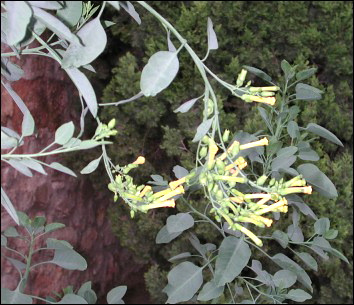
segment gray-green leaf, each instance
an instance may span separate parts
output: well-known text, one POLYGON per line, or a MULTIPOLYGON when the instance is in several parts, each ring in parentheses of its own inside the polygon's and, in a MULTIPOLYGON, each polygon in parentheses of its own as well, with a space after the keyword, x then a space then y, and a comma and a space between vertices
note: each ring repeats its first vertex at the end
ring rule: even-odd
POLYGON ((307 131, 313 133, 322 137, 334 143, 343 147, 343 145, 341 141, 331 132, 329 131, 325 128, 321 126, 314 123, 309 123, 305 129, 307 131))
POLYGON ((202 268, 198 267, 190 262, 183 262, 175 267, 169 272, 168 277, 168 282, 170 287, 167 292, 168 296, 167 304, 168 303, 174 304, 180 302, 184 302, 190 300, 199 289, 203 283, 202 268))
POLYGON ((55 133, 55 143, 62 145, 66 144, 73 136, 75 127, 72 121, 71 122, 65 123, 58 128, 55 133))
POLYGON ((156 237, 156 243, 159 244, 164 243, 168 243, 180 235, 183 232, 169 233, 168 229, 167 231, 167 226, 166 225, 161 228, 156 237))
POLYGON ((99 164, 102 157, 101 155, 100 157, 92 161, 87 165, 79 172, 82 174, 88 174, 93 172, 94 171, 95 171, 99 164))
POLYGON ((297 167, 298 172, 303 175, 304 179, 310 184, 314 186, 314 189, 318 191, 319 193, 328 198, 334 198, 338 196, 337 190, 329 178, 323 173, 318 169, 318 167, 312 164, 308 163, 301 165, 297 167))
POLYGON ((179 69, 179 61, 176 52, 163 51, 159 51, 150 57, 149 61, 144 68, 141 75, 140 84, 141 89, 142 93, 146 96, 154 96, 163 90, 168 87, 175 77, 179 69))
POLYGON ((223 241, 220 246, 218 256, 216 260, 215 271, 215 282, 217 286, 221 286, 234 280, 236 276, 238 276, 247 264, 250 258, 251 252, 248 245, 241 239, 231 236, 227 236, 223 241))
POLYGON ((184 103, 176 109, 174 111, 175 113, 182 112, 180 113, 185 113, 189 111, 193 106, 198 99, 199 98, 195 98, 193 99, 188 101, 184 103))
POLYGON ((70 27, 72 27, 77 24, 81 16, 82 10, 82 1, 65 1, 65 7, 57 11, 57 15, 60 20, 65 24, 70 27))
POLYGON ((303 302, 307 300, 312 298, 312 296, 303 290, 301 289, 293 289, 291 290, 284 296, 288 299, 290 299, 297 302, 303 302))
POLYGON ((315 271, 319 270, 318 269, 318 265, 317 262, 310 254, 305 252, 300 252, 302 253, 297 253, 297 254, 306 265, 315 271))
POLYGON ((19 289, 12 291, 6 288, 1 288, 1 304, 32 304, 32 299, 31 297, 20 292, 19 289))
POLYGON ((306 84, 302 83, 298 83, 295 88, 296 94, 296 99, 301 100, 317 100, 321 99, 322 95, 322 91, 316 88, 306 84))
POLYGON ((122 299, 125 294, 127 290, 127 286, 118 286, 109 291, 107 295, 107 303, 110 304, 123 304, 123 303, 122 299))
POLYGON ((277 272, 276 272, 273 277, 273 281, 276 287, 287 288, 292 287, 290 286, 294 285, 297 280, 297 275, 291 271, 289 270, 281 270, 277 272))
POLYGON ((200 140, 206 135, 210 128, 213 122, 214 117, 209 119, 203 122, 198 126, 197 131, 192 141, 193 142, 197 142, 200 140))
POLYGON ((75 173, 73 171, 57 162, 52 162, 52 163, 48 165, 50 167, 57 170, 70 175, 76 177, 77 177, 75 173))
POLYGON ((167 218, 167 220, 166 224, 167 230, 170 234, 183 232, 184 231, 194 226, 194 221, 193 217, 190 214, 186 213, 179 213, 176 215, 172 215, 167 218))
POLYGON ((219 286, 221 287, 216 286, 215 282, 213 281, 208 281, 203 287, 198 296, 197 300, 200 301, 208 301, 214 299, 218 297, 222 294, 224 290, 224 286, 219 286))

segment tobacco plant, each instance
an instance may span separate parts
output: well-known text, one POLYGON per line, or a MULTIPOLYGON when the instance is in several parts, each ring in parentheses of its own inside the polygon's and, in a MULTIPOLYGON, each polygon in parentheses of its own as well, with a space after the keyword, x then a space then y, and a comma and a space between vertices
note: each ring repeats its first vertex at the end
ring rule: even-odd
MULTIPOLYGON (((32 176, 31 169, 46 175, 42 164, 75 176, 74 172, 58 163, 45 164, 38 157, 101 146, 102 154, 81 170, 81 174, 88 174, 94 171, 102 160, 109 180, 108 188, 113 194, 114 201, 123 202, 129 206, 132 219, 138 213, 147 213, 152 209, 167 207, 174 208, 176 204, 186 205, 188 212, 171 215, 156 237, 156 243, 168 243, 199 223, 207 223, 220 233, 219 244, 201 244, 197 236, 191 233, 189 240, 197 253, 184 252, 170 259, 174 262, 184 260, 169 271, 167 285, 163 290, 168 296, 167 303, 189 302, 258 303, 282 303, 286 300, 303 302, 311 298, 312 282, 303 267, 289 257, 289 253, 307 268, 317 270, 317 262, 307 250, 313 251, 325 259, 329 253, 347 261, 345 257, 331 246, 328 240, 336 238, 338 231, 331 229, 329 218, 318 218, 302 200, 299 194, 311 195, 314 190, 329 198, 337 197, 335 186, 315 165, 306 161, 318 161, 319 157, 310 144, 320 136, 338 145, 343 145, 334 134, 319 125, 311 123, 304 127, 298 126, 296 118, 300 112, 296 102, 321 99, 323 92, 303 82, 317 72, 315 68, 299 71, 285 60, 280 64, 285 77, 279 85, 266 73, 254 67, 246 66, 240 71, 235 72, 235 84, 230 84, 221 79, 208 68, 206 63, 210 52, 218 49, 218 41, 211 19, 207 18, 207 38, 206 55, 201 59, 175 27, 143 0, 135 3, 155 17, 167 32, 167 50, 161 50, 151 56, 141 73, 140 92, 124 100, 98 104, 90 81, 79 68, 95 71, 91 64, 104 50, 108 39, 104 29, 114 24, 101 18, 107 3, 119 11, 121 7, 140 24, 140 17, 131 2, 105 1, 95 8, 90 2, 50 1, 20 1, 16 2, 4 1, 2 41, 11 47, 13 52, 2 53, 2 73, 6 79, 2 83, 24 115, 21 134, 2 126, 2 149, 11 149, 1 156, 2 160, 27 176, 32 176), (114 117, 106 124, 101 122, 98 115, 98 107, 114 107, 137 100, 141 97, 154 97, 170 85, 179 72, 179 53, 187 51, 204 82, 204 89, 199 96, 182 104, 175 112, 187 113, 197 102, 205 106, 193 140, 197 145, 195 167, 186 169, 178 165, 174 167, 177 180, 168 182, 158 175, 151 175, 152 181, 139 185, 135 183, 132 174, 135 168, 145 163, 145 156, 136 156, 136 160, 127 165, 115 164, 106 151, 107 139, 118 134, 114 117), (74 137, 74 126, 71 121, 57 128, 54 142, 36 154, 14 154, 15 150, 34 132, 34 120, 24 103, 11 87, 10 82, 20 79, 23 73, 21 69, 7 58, 30 54, 52 57, 59 63, 79 90, 82 108, 80 134, 74 137), (210 79, 228 90, 229 94, 238 97, 238 103, 257 103, 265 128, 252 135, 233 125, 224 130, 220 126, 217 95, 210 79), (97 122, 97 128, 91 140, 82 140, 85 115, 89 110, 97 122), (306 237, 302 235, 299 212, 315 219, 313 236, 306 237), (280 213, 286 214, 291 210, 293 223, 285 232, 271 228, 275 220, 281 221, 280 213), (263 244, 270 245, 275 241, 285 248, 284 253, 268 253, 263 244), (264 259, 272 262, 273 266, 263 270, 261 262, 251 258, 256 252, 261 253, 264 259), (254 86, 251 81, 245 82, 249 72, 262 79, 262 86, 254 86), (203 210, 198 209, 192 205, 195 194, 203 203, 203 210), (45 41, 40 37, 47 27, 53 34, 45 41), (29 44, 35 39, 40 47, 29 48, 29 44), (178 41, 178 48, 171 42, 178 41)), ((2 188, 2 204, 17 223, 26 226, 18 217, 17 211, 2 188)), ((23 288, 29 275, 27 269, 16 291, 6 290, 6 299, 14 295, 24 299, 23 288)), ((65 242, 59 241, 56 250, 75 251, 65 242)), ((46 229, 43 218, 36 218, 42 231, 46 229)), ((24 257, 30 266, 33 244, 30 243, 29 257, 24 257)), ((65 295, 71 295, 74 290, 68 289, 65 295)), ((36 235, 30 230, 30 241, 36 235)), ((119 300, 124 293, 118 292, 119 300)), ((85 289, 91 291, 88 283, 85 289)))

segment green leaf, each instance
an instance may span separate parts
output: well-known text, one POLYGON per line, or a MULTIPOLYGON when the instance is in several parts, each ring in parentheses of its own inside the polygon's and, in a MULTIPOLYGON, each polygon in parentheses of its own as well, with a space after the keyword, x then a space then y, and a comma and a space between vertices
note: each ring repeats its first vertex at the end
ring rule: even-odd
POLYGON ((268 82, 271 82, 272 80, 272 78, 267 74, 263 71, 259 69, 249 66, 243 66, 246 70, 254 74, 264 80, 268 82))
POLYGON ((313 212, 311 208, 308 207, 298 195, 297 195, 291 194, 293 195, 287 195, 286 198, 287 199, 289 204, 291 205, 295 205, 300 211, 302 213, 307 216, 309 216, 313 219, 316 220, 318 219, 314 212, 313 212))
POLYGON ((288 226, 287 233, 290 239, 295 242, 302 242, 304 241, 304 237, 301 228, 292 224, 288 226))
POLYGON ((176 233, 180 233, 194 226, 194 220, 192 216, 190 214, 186 213, 179 213, 176 215, 172 215, 167 218, 166 226, 167 230, 170 234, 176 233))
POLYGON ((167 231, 167 227, 166 225, 161 228, 156 237, 156 240, 155 240, 157 244, 166 243, 168 243, 180 235, 183 232, 169 233, 168 229, 167 231))
POLYGON ((95 171, 99 164, 102 157, 101 155, 100 157, 92 161, 87 165, 79 172, 82 174, 88 174, 93 172, 94 171, 95 171))
POLYGON ((177 179, 180 179, 188 175, 189 173, 189 171, 183 167, 182 167, 178 165, 176 165, 175 167, 174 165, 173 171, 177 179))
POLYGON ((20 162, 14 159, 9 159, 11 160, 7 161, 11 166, 21 173, 29 177, 32 177, 33 175, 29 168, 20 162))
POLYGON ((179 61, 176 52, 160 51, 150 57, 149 61, 144 68, 141 75, 140 85, 142 93, 146 96, 154 96, 163 90, 168 87, 175 77, 179 69, 179 61))
POLYGON ((267 112, 264 108, 259 106, 260 107, 257 107, 258 110, 262 118, 266 124, 269 130, 272 131, 273 129, 270 123, 267 112))
POLYGON ((118 286, 109 291, 107 295, 107 303, 110 304, 123 304, 122 299, 125 294, 127 290, 127 286, 118 286))
POLYGON ((19 236, 19 234, 16 229, 16 228, 11 226, 7 228, 3 233, 4 236, 9 237, 15 237, 19 236))
POLYGON ((273 281, 276 287, 287 288, 292 287, 290 286, 294 285, 297 280, 297 275, 291 271, 289 270, 281 270, 277 272, 276 272, 273 277, 273 281))
POLYGON ((312 161, 317 161, 319 160, 319 156, 316 151, 315 151, 311 149, 303 149, 299 151, 298 157, 303 160, 312 161))
POLYGON ((287 234, 281 231, 277 230, 272 233, 272 238, 278 242, 284 249, 286 248, 289 242, 289 239, 287 234))
POLYGON ((174 304, 180 302, 184 302, 190 300, 199 289, 203 283, 202 268, 198 267, 190 262, 183 262, 175 267, 169 272, 168 277, 168 282, 169 288, 166 293, 168 294, 168 298, 167 303, 174 304))
POLYGON ((37 160, 33 159, 23 159, 19 161, 22 164, 44 175, 47 175, 43 167, 37 160))
POLYGON ((318 236, 313 239, 312 244, 326 251, 330 251, 332 248, 329 242, 323 237, 318 236))
POLYGON ((84 25, 77 33, 77 35, 80 39, 82 43, 71 43, 67 49, 63 57, 62 66, 65 69, 71 67, 79 67, 90 63, 98 57, 104 50, 106 46, 107 42, 107 36, 98 16, 96 18, 84 25))
POLYGON ((294 146, 288 146, 290 147, 286 147, 281 149, 277 152, 277 157, 281 157, 279 156, 286 157, 284 156, 288 157, 293 156, 298 150, 298 148, 294 146))
POLYGON ((7 245, 7 238, 3 235, 1 233, 1 246, 6 247, 7 245))
POLYGON ((183 252, 185 253, 181 253, 172 257, 167 261, 172 262, 174 262, 178 260, 186 258, 191 256, 191 253, 189 252, 183 252))
POLYGON ((80 19, 82 12, 82 1, 65 1, 65 6, 56 13, 58 17, 63 23, 69 27, 73 27, 77 24, 80 19))
POLYGON ((298 172, 303 175, 304 179, 310 184, 314 186, 314 189, 318 191, 319 193, 328 198, 334 198, 338 196, 337 190, 329 178, 323 173, 318 169, 318 167, 312 164, 308 163, 301 165, 297 167, 298 172))
POLYGON ((58 302, 54 304, 88 304, 86 300, 80 296, 73 294, 65 294, 63 298, 58 302))
POLYGON ((207 133, 209 130, 213 122, 214 118, 211 118, 203 122, 198 126, 197 131, 192 141, 193 142, 197 142, 203 138, 207 133))
POLYGON ((295 119, 297 117, 298 113, 300 113, 301 110, 300 109, 298 106, 294 105, 295 106, 291 106, 289 109, 289 113, 290 119, 295 119))
POLYGON ((124 2, 120 1, 119 3, 122 8, 140 25, 141 24, 141 20, 139 15, 136 11, 133 5, 128 1, 127 0, 125 4, 124 2))
POLYGON ((68 242, 64 240, 58 240, 54 238, 47 238, 46 242, 48 250, 49 249, 73 249, 73 246, 68 242))
POLYGON ((78 270, 82 271, 87 269, 87 263, 85 259, 78 253, 74 250, 69 248, 63 248, 61 249, 55 249, 54 256, 54 257, 50 262, 63 268, 69 270, 78 270))
POLYGON ((343 147, 343 145, 342 143, 333 133, 329 131, 325 128, 321 126, 314 123, 309 123, 305 129, 307 131, 313 133, 326 139, 338 145, 343 147))
POLYGON ((105 144, 111 144, 112 142, 107 141, 103 141, 89 140, 85 140, 80 142, 78 147, 80 150, 85 149, 89 149, 105 144))
POLYGON ((189 111, 198 100, 200 98, 195 98, 193 99, 188 101, 184 103, 175 110, 174 111, 175 113, 182 112, 180 113, 185 113, 189 111))
POLYGON ((73 136, 75 128, 75 127, 72 121, 71 122, 65 123, 58 128, 55 133, 55 143, 62 145, 66 144, 73 136))
POLYGON ((296 78, 298 81, 306 79, 310 77, 316 73, 317 69, 318 68, 311 68, 309 69, 308 69, 301 71, 296 74, 296 78))
POLYGON ((207 23, 207 28, 208 46, 208 50, 214 50, 218 49, 218 43, 216 34, 213 28, 213 24, 210 18, 208 16, 207 23))
POLYGON ((289 270, 295 273, 297 276, 298 281, 301 283, 308 289, 312 292, 313 290, 311 285, 312 283, 310 278, 303 268, 302 268, 295 262, 288 257, 281 253, 278 253, 272 257, 272 260, 278 265, 282 268, 285 269, 289 270))
POLYGON ((97 101, 95 92, 90 82, 86 76, 80 71, 76 68, 67 68, 65 70, 81 94, 83 96, 88 107, 93 116, 96 117, 97 113, 97 101))
POLYGON ((120 11, 119 1, 106 1, 113 6, 116 10, 120 11))
POLYGON ((47 233, 60 229, 65 227, 65 225, 61 223, 50 223, 45 226, 45 232, 47 233))
POLYGON ((15 138, 8 135, 2 130, 1 131, 1 149, 7 149, 15 147, 18 145, 18 139, 15 138))
POLYGON ((6 288, 1 288, 1 304, 32 304, 32 299, 31 297, 20 292, 19 289, 12 291, 6 288))
POLYGON ((285 59, 281 61, 281 67, 284 73, 286 79, 289 80, 294 77, 295 73, 295 72, 291 65, 285 60, 285 59))
POLYGON ((329 251, 332 255, 333 255, 339 258, 348 264, 350 264, 348 260, 342 253, 337 250, 333 248, 329 251))
POLYGON ((288 299, 290 299, 297 302, 303 302, 307 300, 312 298, 312 296, 303 290, 301 289, 293 289, 291 290, 284 296, 288 299))
POLYGON ((248 245, 241 239, 231 236, 224 239, 220 246, 218 256, 216 260, 215 269, 215 274, 214 278, 217 286, 221 286, 234 280, 236 276, 238 276, 247 264, 251 256, 251 252, 248 245))
POLYGON ((281 155, 281 156, 274 158, 272 162, 272 171, 276 171, 280 169, 281 168, 289 168, 296 160, 296 156, 287 156, 281 155))
POLYGON ((306 84, 300 83, 298 83, 295 88, 296 94, 296 99, 301 100, 318 100, 322 98, 322 91, 316 88, 306 84))
POLYGON ((314 227, 315 233, 319 235, 324 235, 330 228, 330 220, 327 218, 320 218, 315 222, 314 227))
POLYGON ((64 173, 72 176, 77 177, 75 173, 73 171, 57 162, 52 162, 52 163, 48 165, 50 167, 54 169, 64 173))
POLYGON ((287 131, 289 135, 292 139, 299 137, 300 133, 299 134, 299 129, 298 124, 294 121, 289 121, 287 127, 287 131))
POLYGON ((17 65, 12 62, 7 58, 1 58, 1 74, 9 81, 16 81, 20 79, 21 79, 24 74, 24 71, 17 65))
POLYGON ((7 212, 12 218, 16 223, 18 225, 20 224, 18 215, 17 214, 16 210, 13 205, 11 201, 1 186, 1 203, 4 208, 7 212))
POLYGON ((300 252, 302 253, 296 253, 306 265, 312 269, 312 270, 317 271, 318 271, 318 265, 316 260, 309 254, 305 252, 300 252))
POLYGON ((331 240, 336 238, 338 235, 338 230, 332 229, 331 229, 327 231, 323 234, 324 238, 331 240))
POLYGON ((58 35, 61 39, 67 40, 70 42, 79 42, 78 38, 75 36, 65 24, 51 14, 37 7, 32 7, 34 15, 34 17, 42 23, 53 32, 58 35))
POLYGON ((208 301, 217 298, 222 294, 224 290, 224 286, 219 287, 217 286, 216 285, 214 281, 208 281, 203 287, 198 296, 197 300, 200 301, 208 301))
POLYGON ((6 8, 7 14, 7 27, 6 40, 9 45, 14 45, 18 43, 25 38, 27 27, 29 25, 32 15, 32 11, 29 5, 24 1, 5 1, 6 8))
POLYGON ((27 111, 26 113, 25 111, 24 117, 22 123, 22 135, 23 137, 30 136, 33 134, 35 127, 34 119, 33 118, 29 111, 27 111))

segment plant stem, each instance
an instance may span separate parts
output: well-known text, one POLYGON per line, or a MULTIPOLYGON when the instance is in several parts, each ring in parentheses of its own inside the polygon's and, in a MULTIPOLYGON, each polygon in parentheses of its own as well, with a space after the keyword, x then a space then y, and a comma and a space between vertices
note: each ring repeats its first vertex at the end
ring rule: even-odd
POLYGON ((21 282, 20 283, 20 291, 23 293, 26 287, 27 281, 28 279, 31 266, 31 262, 34 249, 34 237, 32 233, 31 235, 29 251, 27 258, 26 268, 24 276, 21 282))

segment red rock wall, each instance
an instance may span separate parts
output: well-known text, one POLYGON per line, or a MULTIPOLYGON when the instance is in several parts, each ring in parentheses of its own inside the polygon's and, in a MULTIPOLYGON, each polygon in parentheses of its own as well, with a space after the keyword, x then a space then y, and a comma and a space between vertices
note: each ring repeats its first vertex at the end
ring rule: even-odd
MULTIPOLYGON (((128 303, 149 304, 146 291, 144 290, 143 267, 135 264, 130 253, 124 249, 120 248, 118 239, 113 235, 107 216, 107 210, 112 201, 111 195, 102 192, 102 194, 92 192, 92 186, 89 181, 79 174, 77 179, 46 167, 47 176, 34 172, 34 177, 30 178, 23 175, 2 162, 1 167, 1 183, 17 210, 26 212, 31 218, 38 215, 44 215, 49 222, 63 222, 67 227, 49 235, 53 237, 69 241, 79 253, 85 257, 88 263, 87 271, 68 271, 52 265, 44 265, 36 268, 30 277, 30 282, 26 289, 27 293, 43 297, 49 295, 51 291, 58 291, 68 285, 74 285, 75 290, 86 281, 91 280, 95 291, 100 298, 100 303, 105 302, 105 295, 112 288, 119 285, 128 285, 128 291, 124 300, 128 303)), ((19 153, 37 152, 53 141, 55 131, 61 124, 73 120, 79 131, 79 114, 75 109, 74 104, 79 103, 77 90, 65 73, 54 60, 48 58, 36 56, 23 56, 18 64, 25 70, 25 77, 11 85, 25 102, 34 117, 39 137, 26 138, 26 144, 18 150, 19 153)), ((1 125, 6 126, 20 133, 22 118, 22 114, 2 86, 1 97, 1 125)), ((1 258, 1 287, 14 289, 18 282, 18 275, 12 265, 1 258)), ((1 214, 1 231, 15 224, 2 207, 1 214)), ((51 156, 44 160, 48 162, 56 161, 60 163, 60 156, 51 156)), ((23 251, 27 247, 17 242, 16 246, 23 251)))

